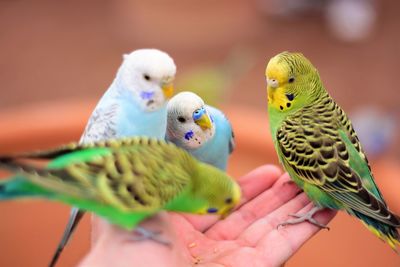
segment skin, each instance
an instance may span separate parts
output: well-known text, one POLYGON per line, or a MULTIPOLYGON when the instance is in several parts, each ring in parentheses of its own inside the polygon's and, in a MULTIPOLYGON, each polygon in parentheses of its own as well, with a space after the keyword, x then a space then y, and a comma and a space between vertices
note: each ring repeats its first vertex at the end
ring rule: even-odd
MULTIPOLYGON (((236 267, 247 266, 250 261, 256 266, 281 266, 309 239, 321 229, 306 222, 289 227, 276 228, 278 224, 288 218, 288 213, 303 213, 309 210, 312 206, 308 199, 290 179, 287 174, 281 175, 281 171, 275 166, 267 165, 258 168, 239 179, 243 194, 243 200, 240 207, 224 220, 220 221, 211 216, 191 216, 172 213, 165 213, 146 221, 140 225, 152 229, 162 230, 163 236, 174 245, 170 248, 150 241, 136 242, 129 241, 132 237, 132 233, 111 225, 97 218, 93 219, 93 244, 92 249, 79 266, 111 266, 118 262, 118 266, 143 266, 191 266, 195 264, 199 266, 231 266, 236 267)), ((315 216, 320 222, 327 223, 334 217, 335 212, 331 210, 324 210, 315 216)))

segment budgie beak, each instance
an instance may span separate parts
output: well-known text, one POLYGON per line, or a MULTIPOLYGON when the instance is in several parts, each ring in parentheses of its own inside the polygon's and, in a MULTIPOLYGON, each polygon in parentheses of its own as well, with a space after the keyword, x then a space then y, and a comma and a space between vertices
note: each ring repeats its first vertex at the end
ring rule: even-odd
POLYGON ((169 99, 170 98, 172 97, 174 90, 173 83, 171 82, 169 83, 165 83, 167 84, 162 85, 162 90, 165 97, 169 99))
POLYGON ((225 203, 230 204, 221 209, 220 215, 221 220, 222 219, 226 218, 229 214, 231 214, 240 202, 242 193, 241 190, 240 186, 236 183, 235 182, 232 191, 232 197, 228 198, 230 199, 225 199, 225 203))
POLYGON ((235 209, 232 207, 225 209, 220 213, 220 219, 225 219, 230 213, 231 215, 231 212, 235 209))
POLYGON ((193 118, 196 124, 200 126, 203 130, 210 129, 212 128, 212 122, 209 116, 205 110, 204 108, 194 111, 193 118))
POLYGON ((276 79, 269 79, 268 76, 266 80, 267 82, 267 90, 269 103, 273 101, 274 101, 276 92, 277 92, 277 88, 279 87, 279 81, 276 79))

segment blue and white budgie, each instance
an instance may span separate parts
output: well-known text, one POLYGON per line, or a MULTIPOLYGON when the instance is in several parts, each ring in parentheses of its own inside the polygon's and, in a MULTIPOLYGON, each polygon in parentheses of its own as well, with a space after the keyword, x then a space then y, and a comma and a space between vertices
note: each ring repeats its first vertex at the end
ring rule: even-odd
POLYGON ((168 119, 167 128, 166 139, 185 149, 200 161, 210 164, 222 170, 226 170, 228 158, 234 148, 234 134, 230 123, 223 113, 219 110, 213 107, 204 104, 204 101, 196 94, 189 92, 181 92, 173 97, 169 102, 167 106, 168 119))
MULTIPOLYGON (((176 71, 176 67, 172 58, 166 53, 156 49, 139 49, 123 56, 123 62, 119 69, 113 82, 98 103, 90 117, 84 132, 80 140, 81 143, 87 143, 106 139, 136 136, 146 136, 164 139, 166 133, 167 119, 167 111, 166 106, 167 100, 173 95, 173 87, 172 83, 174 79, 176 71)), ((85 213, 75 208, 71 212, 70 218, 62 239, 49 266, 54 266, 61 252, 66 245, 73 231, 85 213)))
POLYGON ((173 92, 172 82, 176 71, 176 67, 172 58, 167 54, 159 50, 153 49, 140 49, 128 54, 124 55, 124 60, 117 73, 116 77, 111 85, 100 100, 93 112, 89 120, 84 133, 80 141, 84 143, 113 138, 127 137, 138 135, 159 138, 164 138, 167 123, 166 114, 166 99, 171 97, 173 92))

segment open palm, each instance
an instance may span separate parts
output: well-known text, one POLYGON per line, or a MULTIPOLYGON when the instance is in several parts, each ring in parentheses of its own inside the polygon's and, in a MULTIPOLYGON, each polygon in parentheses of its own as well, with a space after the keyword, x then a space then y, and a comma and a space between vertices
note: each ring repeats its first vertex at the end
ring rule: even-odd
MULTIPOLYGON (((288 219, 288 214, 308 211, 312 206, 307 198, 289 178, 287 174, 282 175, 277 167, 267 165, 260 167, 239 179, 243 193, 243 200, 241 206, 223 221, 211 216, 191 216, 172 213, 160 215, 147 221, 143 224, 146 228, 156 230, 162 229, 162 237, 172 243, 171 247, 161 245, 153 241, 143 242, 131 242, 132 233, 123 230, 99 220, 95 220, 94 231, 95 239, 93 249, 81 264, 81 266, 188 266, 196 265, 201 266, 279 266, 286 262, 303 244, 319 230, 316 226, 306 223, 277 228, 278 224, 288 219)), ((314 216, 318 221, 325 224, 331 220, 335 213, 330 210, 325 210, 314 216)))

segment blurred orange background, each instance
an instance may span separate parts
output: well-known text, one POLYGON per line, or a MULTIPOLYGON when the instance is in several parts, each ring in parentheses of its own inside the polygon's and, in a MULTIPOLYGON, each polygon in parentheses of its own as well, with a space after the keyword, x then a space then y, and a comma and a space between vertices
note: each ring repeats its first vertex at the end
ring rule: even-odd
MULTIPOLYGON (((133 1, 4 1, 0 1, 0 126, 0 153, 51 147, 78 139, 95 104, 110 84, 122 59, 122 54, 142 47, 154 47, 166 51, 174 58, 178 68, 176 83, 178 90, 194 90, 209 102, 222 108, 232 121, 237 137, 237 148, 230 163, 229 173, 237 177, 264 163, 277 163, 268 131, 264 69, 269 58, 284 50, 303 52, 319 70, 325 85, 333 97, 350 115, 371 109, 379 111, 383 118, 390 118, 391 135, 387 139, 387 144, 378 152, 371 153, 370 157, 377 182, 392 210, 400 214, 400 153, 398 127, 400 113, 397 78, 400 67, 400 18, 398 14, 400 2, 387 0, 377 2, 367 1, 373 9, 368 29, 363 36, 343 37, 332 24, 332 0, 317 8, 288 8, 289 1, 270 0, 170 1, 154 0, 145 2, 133 1)), ((0 203, 2 218, 0 222, 0 266, 42 266, 47 265, 62 233, 69 214, 69 208, 56 203, 22 201, 10 203, 0 203)), ((400 258, 386 245, 370 233, 356 220, 340 213, 330 225, 331 231, 323 231, 312 238, 285 266, 400 266, 400 258)), ((77 231, 61 258, 58 266, 75 266, 88 251, 90 234, 89 221, 87 217, 77 231)), ((319 2, 303 0, 298 2, 319 2)))

